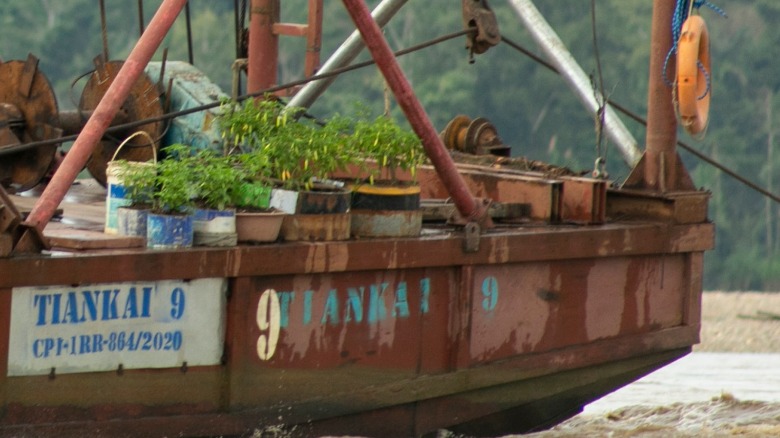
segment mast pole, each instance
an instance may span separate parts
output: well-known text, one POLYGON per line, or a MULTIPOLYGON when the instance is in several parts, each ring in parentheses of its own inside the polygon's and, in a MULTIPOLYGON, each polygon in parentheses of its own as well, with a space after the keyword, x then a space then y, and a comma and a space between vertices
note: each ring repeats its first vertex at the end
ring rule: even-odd
MULTIPOLYGON (((647 127, 646 132, 646 148, 644 160, 644 188, 663 192, 676 189, 678 185, 677 177, 678 157, 676 152, 677 132, 677 121, 673 101, 672 91, 664 80, 663 75, 666 57, 673 44, 670 28, 676 3, 668 0, 653 0, 653 7, 649 71, 647 127)), ((669 59, 667 71, 672 72, 676 71, 676 56, 669 59)))
POLYGON ((248 48, 249 56, 248 61, 247 92, 252 93, 273 87, 277 81, 278 49, 278 37, 273 30, 273 25, 280 20, 280 0, 252 0, 250 4, 250 22, 248 48))

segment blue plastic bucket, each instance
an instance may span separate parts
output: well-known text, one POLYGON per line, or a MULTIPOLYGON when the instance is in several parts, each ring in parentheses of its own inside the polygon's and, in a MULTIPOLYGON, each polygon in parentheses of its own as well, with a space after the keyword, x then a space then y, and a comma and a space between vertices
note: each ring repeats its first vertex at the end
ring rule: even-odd
POLYGON ((174 215, 149 213, 147 219, 147 247, 157 249, 182 248, 192 247, 193 243, 193 219, 192 215, 174 215))

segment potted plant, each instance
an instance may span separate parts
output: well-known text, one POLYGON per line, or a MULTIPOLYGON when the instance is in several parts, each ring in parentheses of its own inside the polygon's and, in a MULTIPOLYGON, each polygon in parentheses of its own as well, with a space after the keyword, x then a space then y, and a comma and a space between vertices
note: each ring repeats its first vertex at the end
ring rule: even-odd
MULTIPOLYGON (((357 158, 349 147, 348 137, 339 128, 340 124, 329 123, 322 127, 299 124, 288 133, 292 139, 292 152, 281 164, 286 167, 280 170, 285 188, 295 190, 295 202, 277 203, 295 213, 285 218, 282 228, 282 234, 286 240, 347 240, 350 235, 351 216, 349 212, 351 203, 351 192, 343 187, 345 183, 331 179, 335 172, 344 170, 357 158)), ((284 143, 271 144, 281 147, 284 143)), ((279 189, 278 194, 284 193, 279 189)))
POLYGON ((234 203, 236 207, 236 230, 238 242, 258 243, 277 241, 285 213, 270 206, 271 188, 270 162, 267 156, 258 151, 235 155, 230 157, 239 174, 239 183, 238 188, 234 193, 234 203))
POLYGON ((113 172, 121 185, 110 184, 110 188, 117 191, 120 186, 127 204, 118 208, 116 212, 116 224, 117 234, 131 236, 146 237, 147 215, 152 206, 156 180, 156 164, 151 162, 140 162, 121 160, 111 162, 113 172))
POLYGON ((237 170, 239 174, 239 182, 233 202, 237 208, 260 210, 264 210, 270 208, 270 200, 273 184, 271 176, 270 161, 268 156, 259 151, 237 154, 230 157, 232 164, 237 170))
POLYGON ((241 183, 242 175, 239 168, 235 167, 231 157, 225 156, 208 149, 201 149, 191 158, 195 180, 195 187, 196 207, 193 213, 194 244, 200 246, 234 246, 236 242, 236 213, 234 202, 241 183))
POLYGON ((235 144, 234 149, 253 154, 260 154, 268 159, 268 171, 272 180, 277 182, 271 196, 270 205, 291 215, 286 218, 282 230, 286 240, 328 240, 349 238, 349 219, 350 193, 341 188, 328 184, 329 176, 334 169, 346 168, 348 160, 355 158, 343 150, 338 143, 343 143, 343 135, 337 135, 334 129, 326 129, 294 120, 293 114, 296 109, 285 109, 270 98, 262 101, 247 103, 241 106, 231 106, 224 114, 219 122, 224 136, 235 144))
POLYGON ((153 207, 148 216, 147 225, 147 246, 151 248, 170 248, 191 247, 193 243, 193 219, 192 214, 195 179, 193 170, 194 166, 192 156, 188 147, 184 145, 173 145, 163 149, 169 157, 158 162, 156 167, 155 188, 153 199, 153 207))
POLYGON ((419 138, 413 133, 402 128, 389 117, 380 116, 372 121, 362 120, 356 124, 353 137, 356 153, 372 164, 367 167, 369 177, 353 186, 352 209, 352 235, 360 237, 397 237, 418 235, 422 226, 422 213, 420 209, 420 188, 416 181, 416 169, 426 158, 419 138))
POLYGON ((420 208, 420 187, 416 182, 417 167, 425 162, 425 153, 419 138, 413 133, 402 128, 389 117, 380 116, 373 120, 361 120, 356 123, 354 133, 354 145, 357 155, 363 158, 369 176, 365 180, 357 182, 352 189, 352 235, 358 237, 399 237, 419 235, 422 228, 422 212, 420 208))

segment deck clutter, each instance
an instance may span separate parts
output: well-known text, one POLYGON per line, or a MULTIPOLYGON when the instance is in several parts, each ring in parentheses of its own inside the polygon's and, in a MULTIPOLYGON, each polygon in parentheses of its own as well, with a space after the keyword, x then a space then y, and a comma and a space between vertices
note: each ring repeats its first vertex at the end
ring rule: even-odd
MULTIPOLYGON (((603 178, 513 156, 488 119, 458 114, 437 133, 362 1, 343 1, 413 130, 408 133, 385 116, 356 120, 334 117, 320 124, 298 117, 304 109, 283 106, 271 92, 277 78, 257 54, 275 60, 278 34, 307 37, 307 76, 315 74, 318 57, 323 0, 309 0, 309 24, 297 26, 279 21, 280 0, 250 0, 246 10, 251 19, 246 61, 250 96, 228 98, 191 65, 174 61, 147 63, 187 1, 165 0, 126 63, 112 63, 99 56, 82 112, 90 111, 89 121, 57 115, 55 107, 34 122, 25 119, 31 98, 0 108, 0 154, 9 155, 0 170, 0 339, 0 436, 31 432, 38 436, 249 435, 282 428, 292 435, 434 436, 441 428, 472 435, 519 433, 552 425, 578 412, 585 404, 688 353, 699 337, 703 253, 713 245, 714 227, 707 217, 708 192, 693 189, 682 163, 664 158, 674 153, 674 110, 671 99, 653 103, 653 143, 624 187, 618 187, 603 178), (72 131, 81 133, 64 160, 46 157, 40 165, 59 164, 50 180, 21 166, 20 173, 36 175, 17 180, 8 150, 35 150, 34 143, 72 131), (94 179, 73 181, 91 156, 94 179), (274 222, 252 227, 245 222, 250 215, 274 222), (135 158, 121 152, 127 149, 153 155, 135 158), (146 210, 146 220, 126 215, 146 210), (122 132, 104 139, 106 128, 122 132), (24 133, 35 122, 43 128, 24 133)), ((470 55, 480 54, 501 41, 496 18, 485 1, 462 2, 470 55)), ((36 59, 0 63, 0 75, 9 70, 13 87, 24 92, 40 81, 36 59)), ((653 12, 665 23, 671 13, 666 1, 656 0, 653 12)))

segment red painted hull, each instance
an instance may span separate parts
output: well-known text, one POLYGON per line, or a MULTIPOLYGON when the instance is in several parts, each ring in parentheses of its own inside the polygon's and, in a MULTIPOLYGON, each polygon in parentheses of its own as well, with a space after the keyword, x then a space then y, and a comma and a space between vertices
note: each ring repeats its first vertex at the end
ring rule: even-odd
POLYGON ((703 252, 713 245, 714 226, 706 221, 683 223, 659 219, 578 226, 564 225, 504 226, 482 235, 477 252, 465 253, 463 233, 449 228, 430 229, 420 238, 361 240, 315 243, 288 243, 174 251, 109 250, 0 259, 0 435, 61 436, 110 436, 251 434, 254 430, 284 425, 303 437, 326 434, 386 436, 425 435, 442 428, 481 435, 521 432, 552 424, 579 411, 583 405, 687 353, 698 340, 703 252), (25 286, 80 285, 200 278, 227 278, 222 359, 212 366, 182 365, 159 369, 118 368, 110 371, 9 375, 12 290, 25 286), (270 290, 278 301, 276 331, 268 326, 270 290))

